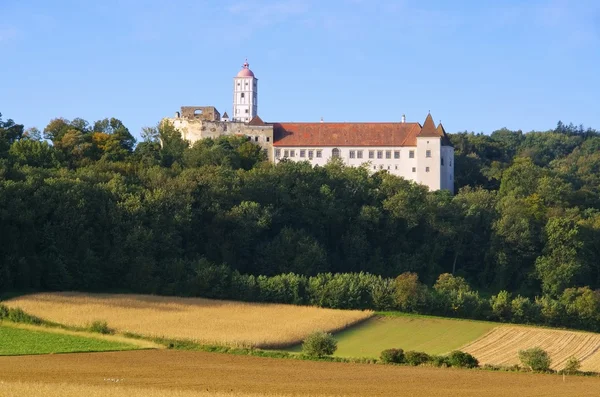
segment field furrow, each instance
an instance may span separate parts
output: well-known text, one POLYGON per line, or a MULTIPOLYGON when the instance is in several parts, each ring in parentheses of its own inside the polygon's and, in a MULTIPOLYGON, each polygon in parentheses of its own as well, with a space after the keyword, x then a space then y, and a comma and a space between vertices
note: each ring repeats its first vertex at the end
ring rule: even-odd
POLYGON ((480 338, 462 347, 461 350, 472 354, 483 364, 503 365, 507 366, 520 363, 518 356, 519 350, 540 347, 549 353, 552 359, 552 368, 558 370, 562 369, 569 358, 573 356, 579 359, 582 365, 582 371, 600 371, 600 334, 529 327, 509 326, 498 326, 480 338))

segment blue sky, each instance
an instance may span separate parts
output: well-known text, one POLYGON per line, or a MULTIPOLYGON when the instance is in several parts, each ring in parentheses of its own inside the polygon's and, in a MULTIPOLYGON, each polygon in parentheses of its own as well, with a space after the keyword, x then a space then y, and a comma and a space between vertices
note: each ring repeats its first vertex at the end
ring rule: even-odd
POLYGON ((552 129, 558 120, 600 129, 599 95, 600 81, 600 2, 596 0, 475 1, 349 0, 197 0, 161 1, 105 0, 96 2, 75 0, 0 0, 0 111, 5 118, 43 129, 53 117, 83 118, 91 122, 106 117, 120 118, 137 137, 142 126, 154 125, 163 117, 172 115, 182 105, 215 105, 219 111, 231 113, 233 79, 246 57, 259 80, 259 115, 266 121, 364 121, 399 121, 404 113, 409 121, 423 122, 428 111, 451 132, 463 131, 488 132, 504 127, 526 131, 552 129))

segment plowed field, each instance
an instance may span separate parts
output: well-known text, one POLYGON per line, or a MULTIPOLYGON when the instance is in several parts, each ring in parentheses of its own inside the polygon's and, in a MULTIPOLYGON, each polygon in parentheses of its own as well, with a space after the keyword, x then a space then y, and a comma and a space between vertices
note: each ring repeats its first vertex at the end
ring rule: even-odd
POLYGON ((600 372, 600 334, 528 327, 506 326, 500 326, 473 342, 462 347, 461 349, 476 356, 481 364, 510 365, 519 364, 518 351, 535 347, 540 347, 548 352, 552 359, 552 368, 558 370, 563 368, 569 357, 575 356, 582 362, 582 371, 595 371, 600 372))
POLYGON ((275 359, 208 353, 165 350, 148 350, 127 352, 70 354, 43 356, 0 357, 0 396, 8 395, 42 395, 50 397, 69 395, 143 396, 146 388, 149 395, 207 396, 213 393, 224 396, 268 395, 391 396, 484 396, 488 397, 505 396, 597 396, 600 389, 600 379, 585 377, 565 377, 551 375, 446 369, 423 367, 418 368, 376 365, 332 363, 275 359))
POLYGON ((4 302, 7 306, 21 308, 26 312, 57 323, 76 326, 85 326, 96 320, 107 321, 108 326, 120 332, 129 332, 152 337, 164 337, 172 339, 186 339, 207 344, 220 344, 269 348, 283 347, 299 343, 310 333, 316 330, 338 331, 372 316, 374 312, 368 311, 337 310, 293 305, 247 303, 196 298, 163 297, 143 295, 108 294, 56 293, 27 295, 4 302))

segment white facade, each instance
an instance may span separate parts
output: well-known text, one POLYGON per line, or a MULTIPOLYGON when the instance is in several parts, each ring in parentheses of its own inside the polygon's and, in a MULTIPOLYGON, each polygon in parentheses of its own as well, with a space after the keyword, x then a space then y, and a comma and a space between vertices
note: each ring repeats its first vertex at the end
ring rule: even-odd
POLYGON ((246 62, 243 67, 243 68, 234 79, 233 110, 232 121, 248 122, 257 115, 257 103, 258 95, 257 84, 258 80, 249 68, 249 64, 246 62))
POLYGON ((280 146, 274 147, 270 157, 276 162, 285 159, 289 161, 307 161, 314 166, 323 166, 334 157, 334 153, 348 166, 364 166, 372 172, 376 172, 384 170, 392 174, 427 186, 431 191, 445 189, 453 193, 454 187, 454 149, 450 146, 441 146, 441 138, 418 138, 417 146, 405 146, 399 147, 377 146, 333 147, 329 146, 317 147, 291 147, 280 146))

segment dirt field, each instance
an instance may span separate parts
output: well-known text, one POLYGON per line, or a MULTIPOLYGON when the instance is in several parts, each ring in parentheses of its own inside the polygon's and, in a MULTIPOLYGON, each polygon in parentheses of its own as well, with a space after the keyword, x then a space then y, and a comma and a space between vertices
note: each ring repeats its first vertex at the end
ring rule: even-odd
POLYGON ((569 358, 574 355, 582 362, 582 371, 593 371, 600 372, 600 334, 528 327, 508 326, 501 326, 494 329, 487 334, 475 341, 462 347, 461 350, 468 352, 477 357, 481 364, 511 365, 520 363, 518 357, 518 351, 538 346, 547 351, 552 356, 552 369, 562 369, 569 358))
POLYGON ((164 389, 164 395, 179 392, 206 392, 237 396, 252 394, 277 395, 381 396, 386 395, 421 396, 549 396, 597 396, 600 389, 600 378, 566 377, 565 382, 561 376, 418 367, 420 368, 357 364, 329 363, 263 358, 222 354, 165 350, 100 353, 87 353, 39 356, 0 357, 0 388, 0 396, 4 396, 2 387, 16 389, 20 384, 22 392, 29 385, 38 390, 46 384, 53 385, 54 394, 36 394, 52 396, 62 395, 61 388, 77 388, 81 391, 107 389, 111 396, 125 396, 146 389, 156 394, 156 389, 164 389))
POLYGON ((201 343, 272 348, 289 346, 300 342, 311 332, 315 330, 336 331, 372 316, 371 311, 359 311, 324 309, 313 307, 273 304, 246 303, 195 298, 164 297, 140 295, 62 293, 48 293, 27 295, 3 302, 10 307, 18 307, 29 313, 51 321, 69 325, 84 326, 96 320, 107 321, 109 326, 120 332, 130 332, 147 336, 194 340, 201 343))

